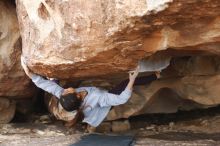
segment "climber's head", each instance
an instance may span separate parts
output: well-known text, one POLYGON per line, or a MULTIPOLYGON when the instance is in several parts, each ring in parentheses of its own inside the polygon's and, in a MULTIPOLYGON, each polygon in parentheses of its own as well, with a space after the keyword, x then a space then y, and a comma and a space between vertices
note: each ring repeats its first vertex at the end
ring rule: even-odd
POLYGON ((78 110, 80 107, 85 96, 86 95, 82 93, 84 92, 77 92, 72 88, 66 88, 68 89, 64 89, 64 91, 62 95, 61 96, 60 100, 59 100, 61 105, 62 105, 63 108, 67 111, 71 111, 78 110))

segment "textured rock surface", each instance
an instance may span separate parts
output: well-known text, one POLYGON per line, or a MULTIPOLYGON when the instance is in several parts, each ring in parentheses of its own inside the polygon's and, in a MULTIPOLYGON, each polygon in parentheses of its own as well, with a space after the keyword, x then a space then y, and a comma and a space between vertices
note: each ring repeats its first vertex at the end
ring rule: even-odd
POLYGON ((171 48, 178 50, 203 50, 214 53, 219 54, 220 28, 220 4, 219 0, 209 0, 203 1, 197 0, 193 1, 177 0, 160 0, 156 1, 150 0, 130 1, 124 0, 120 1, 116 0, 110 1, 103 0, 91 1, 79 1, 75 0, 69 1, 49 1, 41 0, 34 2, 27 0, 17 0, 17 7, 18 17, 20 25, 22 37, 24 54, 27 58, 29 67, 35 72, 43 75, 52 76, 60 78, 81 78, 115 74, 125 72, 135 67, 139 59, 146 57, 157 51, 171 48))
POLYGON ((16 11, 15 6, 10 3, 4 1, 0 1, 0 97, 22 98, 31 97, 34 93, 33 86, 31 86, 30 81, 26 76, 24 72, 20 65, 21 43, 20 35, 19 30, 16 14, 16 11))
POLYGON ((112 122, 112 131, 115 132, 121 132, 130 130, 131 127, 129 121, 127 120, 123 121, 116 121, 112 122))
POLYGON ((191 57, 182 57, 173 59, 170 66, 162 72, 162 78, 158 80, 153 82, 149 85, 143 86, 137 86, 134 90, 134 92, 130 100, 124 105, 118 106, 113 108, 106 119, 111 120, 125 118, 136 115, 150 113, 173 113, 179 110, 189 110, 197 108, 206 108, 210 106, 214 106, 220 104, 219 92, 220 74, 219 76, 220 66, 219 62, 220 57, 214 56, 195 56, 191 57))
MULTIPOLYGON (((14 116, 16 108, 16 104, 14 100, 22 99, 24 101, 33 97, 36 93, 36 89, 31 82, 27 77, 23 71, 20 65, 21 41, 19 29, 16 13, 16 9, 14 4, 9 1, 4 0, 0 2, 0 123, 7 123, 11 121, 14 116)), ((20 102, 17 105, 19 113, 21 108, 23 113, 27 113, 28 108, 24 107, 28 107, 27 102, 20 102)))
POLYGON ((1 113, 0 120, 0 124, 5 123, 7 123, 11 121, 14 116, 15 112, 16 106, 15 102, 11 101, 8 99, 4 98, 0 98, 0 115, 1 113))
POLYGON ((29 67, 36 73, 46 76, 54 77, 62 79, 92 79, 98 77, 102 83, 102 79, 111 79, 112 83, 114 78, 120 77, 128 71, 136 67, 138 61, 143 58, 147 59, 155 53, 161 53, 173 57, 170 66, 162 72, 162 78, 145 87, 137 87, 131 100, 125 105, 113 109, 108 117, 110 119, 126 118, 130 116, 139 114, 164 112, 168 113, 175 112, 179 109, 188 110, 194 108, 198 108, 212 106, 220 103, 219 92, 220 75, 219 74, 219 57, 215 56, 220 54, 219 48, 220 44, 220 4, 219 0, 208 0, 204 1, 196 0, 192 1, 180 0, 141 0, 137 1, 117 0, 108 1, 104 0, 90 1, 83 0, 61 1, 40 0, 35 2, 27 0, 17 0, 17 10, 23 45, 23 53, 26 58, 29 67))

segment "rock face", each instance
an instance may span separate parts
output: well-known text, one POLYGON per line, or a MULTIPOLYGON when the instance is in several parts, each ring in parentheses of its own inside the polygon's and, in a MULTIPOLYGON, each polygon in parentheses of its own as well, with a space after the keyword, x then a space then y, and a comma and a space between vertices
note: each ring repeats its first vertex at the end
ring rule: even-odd
POLYGON ((18 99, 19 98, 24 98, 33 96, 34 94, 33 86, 31 86, 30 81, 26 76, 22 69, 20 65, 21 43, 20 35, 19 30, 16 14, 16 10, 14 6, 6 1, 0 1, 0 97, 5 97, 9 98, 9 97, 18 99))
POLYGON ((73 80, 102 78, 114 80, 113 77, 125 75, 129 70, 134 69, 137 65, 139 60, 144 59, 149 61, 157 55, 166 55, 172 58, 170 64, 166 69, 162 71, 162 78, 149 85, 140 87, 136 87, 131 99, 128 103, 122 106, 114 108, 108 116, 109 120, 127 117, 140 114, 165 112, 168 113, 175 112, 181 109, 187 110, 195 108, 204 108, 215 105, 220 104, 219 91, 220 77, 219 73, 220 37, 220 0, 208 0, 204 1, 196 0, 192 1, 182 0, 141 0, 137 1, 119 0, 111 0, 113 1, 101 0, 92 1, 80 0, 62 1, 40 0, 36 1, 24 0, 17 0, 17 11, 23 46, 22 50, 30 68, 36 73, 46 76, 62 79, 73 80))
MULTIPOLYGON (((36 89, 28 78, 27 78, 20 65, 21 45, 21 41, 18 23, 16 14, 16 10, 15 5, 8 1, 4 0, 0 2, 0 123, 5 123, 10 122, 14 116, 15 112, 16 106, 15 100, 25 99, 33 97, 36 92, 36 89)), ((21 105, 23 104, 19 104, 18 107, 21 105)))
POLYGON ((5 98, 0 98, 0 115, 1 113, 0 120, 0 124, 5 123, 7 123, 11 121, 14 116, 15 112, 16 106, 15 102, 5 98))
POLYGON ((35 72, 43 75, 61 78, 81 78, 101 76, 124 73, 133 68, 137 65, 137 61, 150 55, 158 51, 171 48, 178 50, 203 50, 214 53, 219 54, 220 28, 220 4, 219 0, 194 1, 174 0, 160 0, 156 1, 152 0, 143 0, 135 1, 119 0, 108 1, 104 0, 90 1, 80 1, 75 0, 69 1, 49 1, 41 0, 34 2, 27 0, 17 0, 17 9, 22 37, 24 54, 28 62, 29 67, 35 72))
POLYGON ((112 109, 107 118, 107 120, 113 120, 123 118, 127 118, 131 116, 150 113, 174 113, 180 110, 189 110, 197 108, 206 108, 220 104, 219 92, 220 74, 220 57, 216 56, 205 56, 180 57, 172 59, 170 66, 161 73, 162 77, 158 80, 152 82, 151 84, 143 86, 137 86, 134 88, 134 92, 130 100, 124 105, 119 106, 112 109))

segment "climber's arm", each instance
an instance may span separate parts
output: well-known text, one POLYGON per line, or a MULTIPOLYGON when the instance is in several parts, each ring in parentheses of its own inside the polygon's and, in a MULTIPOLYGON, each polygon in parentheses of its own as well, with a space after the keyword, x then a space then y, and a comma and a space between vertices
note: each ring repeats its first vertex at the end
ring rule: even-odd
POLYGON ((99 100, 99 104, 101 107, 114 106, 120 105, 126 103, 131 96, 132 92, 135 79, 137 77, 138 73, 138 68, 134 71, 129 73, 129 84, 128 82, 127 86, 123 92, 119 95, 114 94, 110 93, 107 92, 103 94, 103 95, 99 100))
POLYGON ((129 82, 126 88, 127 89, 128 89, 132 90, 133 88, 134 83, 137 76, 138 76, 139 70, 139 66, 136 68, 137 69, 131 72, 129 72, 129 82))
POLYGON ((23 57, 21 57, 21 64, 24 70, 28 77, 32 79, 33 83, 38 87, 50 93, 58 98, 60 98, 60 97, 64 92, 66 90, 61 87, 56 83, 50 80, 44 79, 42 76, 32 73, 27 66, 25 61, 23 57))
POLYGON ((62 94, 63 94, 65 89, 63 89, 63 88, 53 81, 45 79, 41 76, 40 75, 32 74, 32 77, 31 78, 34 84, 38 87, 49 93, 50 93, 58 98, 60 98, 62 94))

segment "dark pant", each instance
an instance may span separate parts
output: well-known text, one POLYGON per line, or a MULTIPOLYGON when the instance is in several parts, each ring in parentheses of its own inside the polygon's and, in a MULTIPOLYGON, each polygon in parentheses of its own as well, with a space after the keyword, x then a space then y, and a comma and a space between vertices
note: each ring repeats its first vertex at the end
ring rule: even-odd
MULTIPOLYGON (((142 85, 149 84, 153 81, 157 79, 157 77, 154 73, 153 75, 145 76, 141 77, 137 77, 135 80, 134 85, 142 85)), ((109 93, 117 94, 119 95, 126 87, 129 81, 129 79, 128 79, 124 81, 123 81, 119 84, 114 87, 114 88, 109 91, 109 93)))

